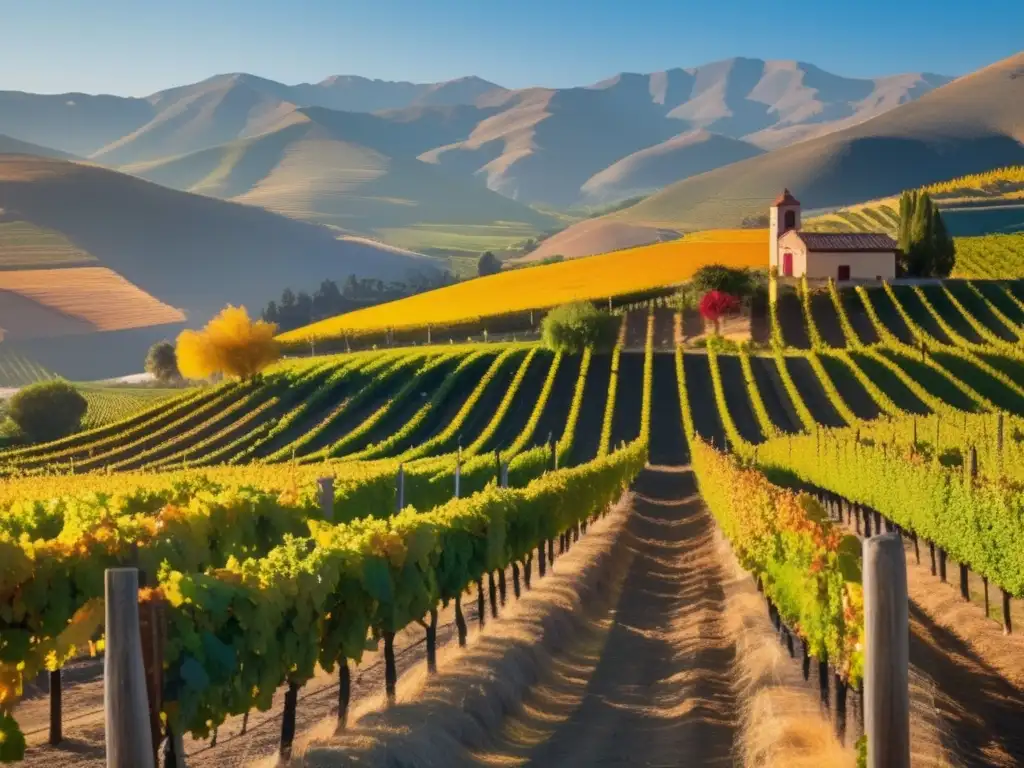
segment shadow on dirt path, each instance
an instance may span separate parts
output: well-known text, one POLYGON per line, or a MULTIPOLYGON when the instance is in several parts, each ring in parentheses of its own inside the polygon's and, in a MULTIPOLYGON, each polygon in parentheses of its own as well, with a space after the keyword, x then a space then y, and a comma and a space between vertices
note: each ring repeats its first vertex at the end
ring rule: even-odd
POLYGON ((569 650, 555 659, 547 675, 530 692, 519 715, 507 720, 494 749, 483 758, 486 764, 549 766, 676 765, 731 766, 737 706, 729 679, 734 650, 725 627, 723 582, 712 538, 712 521, 696 494, 695 480, 687 468, 649 467, 636 482, 632 511, 624 533, 631 560, 607 609, 599 611, 569 650))

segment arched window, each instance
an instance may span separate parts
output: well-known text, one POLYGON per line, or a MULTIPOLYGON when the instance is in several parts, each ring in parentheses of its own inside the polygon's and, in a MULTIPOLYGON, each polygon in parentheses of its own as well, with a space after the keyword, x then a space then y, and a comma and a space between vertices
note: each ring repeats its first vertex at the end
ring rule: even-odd
POLYGON ((785 212, 784 219, 784 229, 787 231, 796 228, 796 214, 794 210, 789 210, 785 212))

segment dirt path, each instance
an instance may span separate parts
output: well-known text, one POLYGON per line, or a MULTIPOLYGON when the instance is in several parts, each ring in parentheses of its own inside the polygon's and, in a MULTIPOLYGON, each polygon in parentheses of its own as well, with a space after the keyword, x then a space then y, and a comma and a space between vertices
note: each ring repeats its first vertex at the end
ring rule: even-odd
POLYGON ((698 500, 692 474, 679 468, 651 467, 637 481, 633 510, 624 532, 631 559, 614 593, 567 652, 556 658, 548 674, 529 693, 520 714, 507 720, 493 749, 477 756, 482 763, 493 765, 580 766, 618 765, 663 766, 685 764, 706 766, 731 765, 736 707, 729 676, 734 652, 725 627, 723 582, 713 544, 711 519, 698 500))

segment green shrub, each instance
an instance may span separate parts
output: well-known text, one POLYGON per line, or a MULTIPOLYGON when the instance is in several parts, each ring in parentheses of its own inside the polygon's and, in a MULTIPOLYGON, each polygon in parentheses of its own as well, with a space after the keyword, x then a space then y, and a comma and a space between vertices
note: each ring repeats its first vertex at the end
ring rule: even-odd
POLYGON ((610 348, 615 344, 619 319, 605 311, 599 310, 586 301, 559 306, 547 314, 542 322, 542 342, 551 350, 577 353, 588 347, 600 350, 610 348))
POLYGON ((178 369, 176 353, 173 343, 167 341, 163 341, 153 344, 149 350, 145 362, 145 370, 152 375, 158 382, 165 383, 177 382, 181 380, 181 375, 178 369))
POLYGON ((78 429, 87 409, 87 401, 81 393, 66 381, 54 380, 31 385, 20 390, 9 400, 7 410, 10 418, 28 439, 35 441, 47 441, 62 437, 78 429))
POLYGON ((701 295, 711 291, 717 291, 741 298, 749 297, 756 292, 761 281, 755 272, 747 268, 734 268, 715 264, 703 266, 695 272, 691 281, 701 295))
POLYGON ((480 277, 496 274, 502 271, 502 265, 499 259, 491 252, 487 250, 480 258, 477 265, 478 273, 480 277))

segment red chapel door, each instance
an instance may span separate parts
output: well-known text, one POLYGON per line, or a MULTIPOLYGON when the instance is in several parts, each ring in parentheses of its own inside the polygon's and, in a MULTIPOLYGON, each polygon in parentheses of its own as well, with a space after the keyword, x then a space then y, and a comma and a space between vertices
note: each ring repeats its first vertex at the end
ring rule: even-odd
POLYGON ((784 252, 783 257, 783 268, 782 272, 783 276, 792 276, 793 272, 793 254, 790 252, 784 252))

